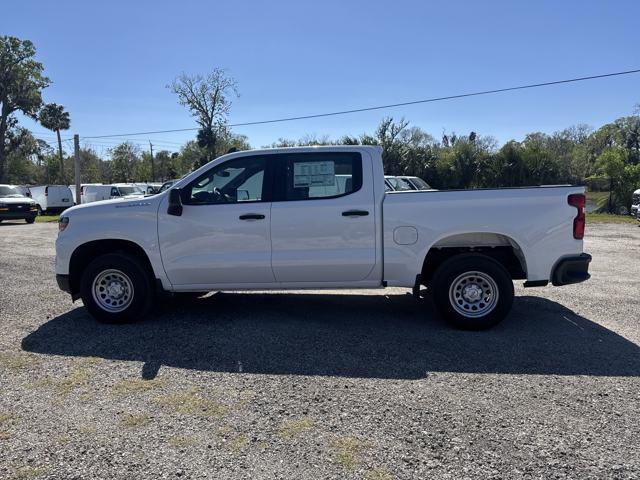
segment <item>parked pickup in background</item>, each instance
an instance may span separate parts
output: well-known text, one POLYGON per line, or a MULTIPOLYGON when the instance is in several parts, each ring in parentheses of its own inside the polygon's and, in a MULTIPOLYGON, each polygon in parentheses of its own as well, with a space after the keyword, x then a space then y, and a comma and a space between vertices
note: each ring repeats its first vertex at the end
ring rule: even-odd
POLYGON ((368 146, 334 146, 236 152, 220 157, 183 178, 162 194, 130 200, 106 201, 73 207, 62 214, 56 248, 56 273, 59 286, 75 299, 81 298, 89 312, 100 320, 119 323, 140 318, 153 306, 155 296, 163 292, 205 292, 214 290, 317 289, 408 287, 419 297, 421 287, 427 287, 441 315, 459 328, 483 329, 499 323, 509 313, 514 295, 513 280, 525 280, 525 286, 562 285, 587 280, 590 255, 583 253, 585 195, 582 187, 561 186, 457 191, 414 191, 385 193, 381 148, 368 146))

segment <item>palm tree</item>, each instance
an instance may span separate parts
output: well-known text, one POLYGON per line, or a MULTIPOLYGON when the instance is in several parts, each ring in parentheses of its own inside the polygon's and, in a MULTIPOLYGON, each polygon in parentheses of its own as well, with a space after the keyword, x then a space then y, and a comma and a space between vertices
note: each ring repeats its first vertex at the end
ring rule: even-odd
POLYGON ((62 146, 60 134, 60 130, 68 130, 70 127, 70 120, 69 113, 64 111, 64 106, 53 103, 51 103, 43 106, 39 114, 39 120, 42 126, 45 128, 56 132, 57 136, 60 164, 60 170, 61 182, 65 184, 64 162, 62 146))

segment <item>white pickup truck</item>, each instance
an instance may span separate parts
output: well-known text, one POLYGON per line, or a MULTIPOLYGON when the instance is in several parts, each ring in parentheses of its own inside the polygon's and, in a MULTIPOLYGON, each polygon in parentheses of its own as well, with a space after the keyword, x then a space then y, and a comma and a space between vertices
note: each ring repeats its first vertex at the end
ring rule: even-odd
POLYGON ((501 321, 508 314, 514 297, 513 280, 526 280, 524 286, 562 285, 587 280, 590 255, 583 253, 585 196, 581 187, 559 186, 459 191, 431 191, 385 192, 381 148, 368 146, 333 146, 245 151, 227 154, 194 171, 161 194, 133 200, 110 200, 72 207, 61 216, 56 247, 56 273, 59 286, 75 299, 81 298, 89 312, 99 320, 118 323, 138 319, 150 309, 156 296, 164 292, 204 292, 216 290, 317 289, 408 287, 419 297, 421 286, 427 287, 441 315, 459 328, 485 329, 501 321))

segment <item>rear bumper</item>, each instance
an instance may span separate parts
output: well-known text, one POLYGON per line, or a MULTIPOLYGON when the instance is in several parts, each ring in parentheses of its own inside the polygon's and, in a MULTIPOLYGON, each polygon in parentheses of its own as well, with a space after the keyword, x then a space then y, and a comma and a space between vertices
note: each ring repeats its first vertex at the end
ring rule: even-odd
POLYGON ((58 285, 61 290, 67 292, 67 293, 71 293, 70 281, 69 280, 69 275, 57 274, 56 275, 56 280, 58 285))
POLYGON ((590 275, 587 270, 592 259, 591 255, 584 253, 583 254, 563 258, 557 263, 553 270, 551 279, 554 286, 558 286, 570 284, 579 283, 589 279, 590 275))

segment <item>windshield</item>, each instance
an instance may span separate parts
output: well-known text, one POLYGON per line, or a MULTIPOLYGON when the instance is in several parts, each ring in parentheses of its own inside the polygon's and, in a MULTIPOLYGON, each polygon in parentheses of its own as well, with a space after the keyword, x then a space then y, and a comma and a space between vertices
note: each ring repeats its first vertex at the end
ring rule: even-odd
POLYGON ((394 177, 390 177, 392 178, 387 178, 387 179, 390 184, 395 190, 400 191, 415 190, 415 188, 407 181, 403 179, 394 177))
POLYGON ((420 190, 426 190, 431 189, 430 185, 422 179, 418 177, 412 177, 411 180, 415 186, 416 185, 420 190))
POLYGON ((144 193, 139 187, 133 186, 122 186, 118 187, 119 190, 121 195, 132 195, 136 194, 143 195, 144 193))
POLYGON ((6 186, 0 186, 0 197, 4 197, 17 198, 24 197, 24 196, 19 190, 14 187, 6 186))

